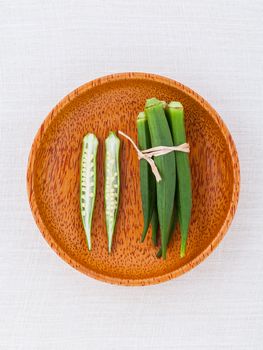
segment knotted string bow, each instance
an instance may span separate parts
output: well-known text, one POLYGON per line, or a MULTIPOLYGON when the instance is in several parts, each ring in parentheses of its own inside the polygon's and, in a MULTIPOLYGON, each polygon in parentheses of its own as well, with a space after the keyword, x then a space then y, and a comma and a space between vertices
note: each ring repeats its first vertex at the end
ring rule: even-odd
POLYGON ((130 141, 137 153, 138 157, 139 160, 143 159, 147 161, 151 167, 151 169, 158 183, 161 179, 161 177, 157 167, 152 157, 156 157, 170 153, 174 151, 176 151, 188 153, 190 152, 190 148, 188 143, 184 143, 178 146, 159 146, 151 148, 144 150, 140 150, 135 143, 128 135, 121 131, 118 131, 118 133, 130 141))

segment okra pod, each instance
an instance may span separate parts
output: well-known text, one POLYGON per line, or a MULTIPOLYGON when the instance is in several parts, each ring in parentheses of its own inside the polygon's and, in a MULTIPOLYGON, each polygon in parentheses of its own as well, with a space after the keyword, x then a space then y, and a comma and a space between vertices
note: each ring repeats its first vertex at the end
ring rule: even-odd
MULTIPOLYGON (((152 241, 154 246, 157 246, 158 240, 158 235, 159 225, 158 214, 156 198, 155 197, 153 212, 151 221, 152 235, 152 241)), ((163 108, 166 108, 167 103, 165 101, 161 101, 163 108)), ((158 252, 160 256, 159 257, 163 256, 162 255, 161 248, 160 248, 159 252, 158 252)))
MULTIPOLYGON (((144 220, 144 225, 141 240, 143 242, 146 236, 153 213, 154 206, 156 197, 156 190, 155 179, 150 166, 146 160, 142 159, 140 161, 140 186, 142 207, 144 220)), ((144 112, 140 112, 137 119, 138 143, 141 150, 147 149, 151 147, 151 142, 148 124, 146 117, 144 112)))
MULTIPOLYGON (((151 222, 152 234, 152 241, 155 247, 156 245, 157 247, 157 238, 159 225, 158 214, 157 207, 157 203, 155 203, 153 210, 151 222)), ((156 198, 155 199, 156 201, 156 198)))
POLYGON ((105 198, 106 226, 108 241, 108 251, 110 254, 112 247, 112 241, 114 233, 118 210, 119 203, 120 183, 119 155, 120 147, 120 141, 114 132, 111 132, 105 141, 105 149, 106 153, 105 160, 105 198))
MULTIPOLYGON (((176 169, 174 152, 172 152, 167 154, 156 157, 154 160, 158 169, 162 179, 156 184, 157 192, 157 205, 159 224, 160 222, 161 237, 162 257, 166 259, 166 254, 169 235, 170 224, 173 213, 174 202, 176 182, 176 169)), ((163 108, 163 103, 154 98, 146 100, 145 112, 148 122, 150 133, 152 147, 163 146, 173 146, 173 141, 167 120, 163 108)))
MULTIPOLYGON (((187 153, 181 152, 176 152, 176 170, 177 172, 176 205, 178 212, 178 216, 181 235, 181 241, 180 256, 184 258, 186 251, 187 239, 191 215, 192 201, 191 178, 191 173, 190 168, 189 157, 187 153)), ((182 104, 179 102, 170 102, 167 108, 166 112, 171 131, 173 137, 174 145, 177 146, 181 144, 186 143, 186 138, 184 120, 184 110, 182 104)))
POLYGON ((82 221, 84 229, 86 234, 86 238, 88 249, 90 251, 92 246, 91 241, 91 235, 92 219, 95 200, 96 194, 96 160, 98 145, 98 140, 94 134, 89 133, 85 136, 83 140, 82 151, 81 163, 80 178, 80 204, 82 221))
MULTIPOLYGON (((173 214, 170 225, 170 231, 169 235, 168 244, 168 246, 170 242, 173 234, 175 230, 178 217, 177 218, 178 213, 175 207, 174 205, 174 207, 173 214)), ((159 250, 156 255, 159 259, 162 255, 162 249, 161 246, 159 250)))

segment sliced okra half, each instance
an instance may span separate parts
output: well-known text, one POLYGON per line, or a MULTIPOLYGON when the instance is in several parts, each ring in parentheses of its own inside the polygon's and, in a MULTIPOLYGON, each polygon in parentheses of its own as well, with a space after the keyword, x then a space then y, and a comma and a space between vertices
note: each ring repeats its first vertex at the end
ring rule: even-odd
POLYGON ((106 226, 108 241, 108 251, 110 254, 112 247, 112 243, 118 211, 120 190, 120 176, 119 161, 120 143, 119 139, 114 132, 111 132, 105 141, 105 199, 106 226))
POLYGON ((90 133, 85 136, 83 140, 82 150, 80 178, 80 200, 81 214, 83 226, 85 231, 88 250, 91 250, 92 245, 91 242, 91 237, 92 219, 94 206, 96 195, 96 161, 98 145, 98 141, 95 135, 90 133))

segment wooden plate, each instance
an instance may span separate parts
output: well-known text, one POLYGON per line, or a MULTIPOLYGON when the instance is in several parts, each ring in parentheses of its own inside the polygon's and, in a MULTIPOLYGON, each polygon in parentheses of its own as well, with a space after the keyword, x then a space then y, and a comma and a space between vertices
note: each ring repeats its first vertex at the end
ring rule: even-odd
POLYGON ((30 154, 27 175, 27 185, 30 204, 36 222, 44 237, 55 252, 74 268, 92 277, 107 282, 126 285, 144 285, 158 283, 178 276, 194 267, 212 252, 227 231, 236 210, 238 200, 240 183, 238 156, 231 136, 225 125, 217 113, 205 100, 192 90, 173 80, 152 74, 138 73, 123 73, 108 76, 94 80, 73 91, 56 105, 44 121, 35 138, 30 154), (139 165, 135 151, 126 140, 122 140, 121 153, 121 198, 112 254, 108 256, 103 203, 103 185, 104 181, 103 168, 104 141, 110 130, 122 130, 136 140, 136 118, 139 111, 143 110, 146 98, 155 97, 165 101, 178 100, 185 106, 187 135, 191 150, 190 156, 193 188, 193 209, 186 258, 179 259, 180 236, 178 230, 169 246, 167 261, 156 258, 156 248, 152 247, 150 231, 145 242, 140 244, 140 239, 143 221, 140 201, 139 180, 139 165), (83 136, 89 132, 95 133, 99 139, 97 196, 93 221, 92 240, 93 248, 91 252, 87 250, 84 231, 81 223, 79 203, 79 178, 81 147, 83 136))

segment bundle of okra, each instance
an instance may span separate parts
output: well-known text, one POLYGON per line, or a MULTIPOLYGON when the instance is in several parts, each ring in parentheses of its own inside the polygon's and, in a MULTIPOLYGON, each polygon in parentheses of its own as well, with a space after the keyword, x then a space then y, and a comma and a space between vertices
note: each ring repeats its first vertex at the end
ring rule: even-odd
MULTIPOLYGON (((188 154, 179 152, 172 152, 167 154, 155 157, 154 161, 161 175, 161 181, 157 182, 148 163, 144 159, 140 159, 140 184, 144 223, 142 235, 142 242, 145 239, 150 223, 152 227, 152 238, 154 245, 157 245, 157 234, 160 225, 161 239, 161 247, 157 254, 158 257, 166 258, 166 251, 178 217, 181 233, 181 244, 180 257, 185 255, 188 230, 190 220, 192 200, 191 191, 191 178, 188 154)), ((162 101, 153 98, 146 100, 145 111, 140 113, 137 120, 138 140, 140 149, 145 150, 152 147, 181 145, 186 142, 183 106, 178 102, 171 102, 168 106, 162 101)), ((98 141, 95 135, 90 133, 85 136, 83 140, 80 181, 80 201, 82 221, 86 236, 88 249, 91 250, 91 233, 92 219, 96 193, 96 160, 98 141)), ((120 182, 119 159, 120 141, 114 132, 111 132, 105 141, 105 212, 108 241, 108 251, 111 252, 113 238, 118 211, 120 182)))
MULTIPOLYGON (((141 196, 144 220, 144 226, 142 234, 142 240, 143 242, 151 222, 152 230, 152 242, 157 246, 157 236, 158 228, 160 225, 161 241, 161 247, 157 255, 165 260, 167 248, 176 224, 176 220, 178 217, 181 234, 181 241, 180 256, 185 257, 187 238, 191 214, 192 201, 191 182, 191 174, 188 154, 181 152, 172 152, 154 158, 154 161, 162 178, 158 183, 156 181, 149 164, 143 159, 140 160, 140 182, 141 196)), ((170 102, 167 106, 165 102, 153 98, 146 101, 144 112, 139 113, 137 121, 138 139, 140 149, 145 150, 152 147, 165 146, 171 147, 180 145, 186 143, 186 138, 184 122, 184 112, 183 107, 180 102, 170 102)))

